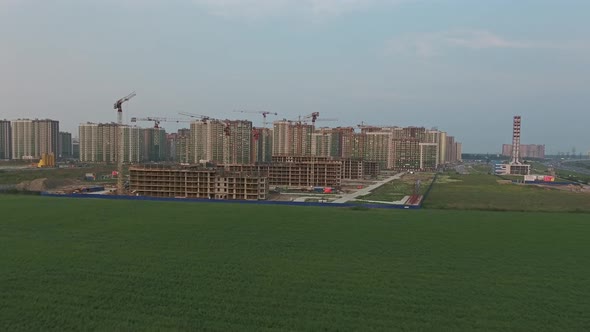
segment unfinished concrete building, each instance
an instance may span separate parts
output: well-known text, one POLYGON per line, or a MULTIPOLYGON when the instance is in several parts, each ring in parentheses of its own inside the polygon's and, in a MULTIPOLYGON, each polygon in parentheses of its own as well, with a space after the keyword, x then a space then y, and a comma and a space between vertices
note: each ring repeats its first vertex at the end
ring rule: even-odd
POLYGON ((375 177, 379 174, 379 163, 370 161, 365 161, 361 159, 355 158, 344 158, 340 160, 342 164, 342 179, 359 179, 375 177))
POLYGON ((324 157, 300 156, 273 156, 273 162, 269 168, 269 180, 272 186, 290 188, 303 188, 317 186, 340 187, 342 176, 342 164, 340 160, 324 157))
POLYGON ((242 172, 230 172, 213 168, 189 167, 174 167, 158 165, 130 167, 130 191, 139 196, 162 197, 191 198, 237 200, 265 200, 267 197, 269 185, 266 177, 242 172))
POLYGON ((298 156, 272 156, 272 163, 254 164, 247 165, 239 164, 217 165, 218 169, 224 169, 231 172, 242 172, 267 177, 269 185, 273 187, 292 188, 300 189, 315 186, 340 187, 342 178, 342 160, 326 157, 298 156))

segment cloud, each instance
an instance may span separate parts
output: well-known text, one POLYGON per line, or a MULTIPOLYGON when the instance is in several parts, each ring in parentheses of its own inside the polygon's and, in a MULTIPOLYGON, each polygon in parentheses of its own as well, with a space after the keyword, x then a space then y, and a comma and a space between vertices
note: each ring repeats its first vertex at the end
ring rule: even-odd
POLYGON ((478 50, 485 49, 577 49, 586 48, 588 44, 573 41, 553 43, 554 42, 543 42, 516 40, 508 39, 486 30, 471 30, 460 29, 438 32, 406 35, 390 39, 386 44, 385 48, 387 54, 405 54, 416 55, 420 57, 430 57, 444 54, 447 50, 455 48, 462 48, 478 50))
POLYGON ((317 16, 322 15, 339 15, 348 12, 366 9, 374 6, 385 5, 395 5, 414 0, 192 0, 192 2, 198 6, 205 8, 209 13, 220 16, 229 17, 255 17, 278 16, 295 13, 317 16))

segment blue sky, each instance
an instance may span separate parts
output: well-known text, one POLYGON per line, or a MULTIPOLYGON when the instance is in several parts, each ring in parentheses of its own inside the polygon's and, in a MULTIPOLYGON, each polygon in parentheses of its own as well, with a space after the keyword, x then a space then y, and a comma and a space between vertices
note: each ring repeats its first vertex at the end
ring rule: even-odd
MULTIPOLYGON (((322 117, 340 119, 323 125, 355 125, 363 121, 367 124, 438 127, 462 140, 465 152, 499 152, 502 143, 510 143, 512 115, 523 115, 523 143, 546 144, 548 152, 590 150, 590 95, 587 90, 590 85, 590 1, 580 0, 156 0, 0 0, 0 118, 34 117, 59 119, 62 129, 76 133, 79 122, 103 122, 117 119, 111 104, 134 89, 138 94, 125 108, 127 119, 133 116, 181 117, 177 112, 191 112, 215 117, 248 118, 260 125, 257 115, 233 113, 236 109, 269 110, 288 120, 319 110, 322 117)), ((172 123, 166 129, 175 131, 180 125, 172 123)))

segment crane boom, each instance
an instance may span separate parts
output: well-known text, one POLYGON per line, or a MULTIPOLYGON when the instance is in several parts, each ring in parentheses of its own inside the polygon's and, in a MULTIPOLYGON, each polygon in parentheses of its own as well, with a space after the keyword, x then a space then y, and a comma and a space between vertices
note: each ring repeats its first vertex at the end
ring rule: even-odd
POLYGON ((132 117, 130 121, 134 123, 140 121, 153 121, 154 123, 154 128, 160 128, 159 126, 161 122, 176 122, 178 123, 183 122, 191 122, 191 120, 178 118, 174 118, 154 117, 148 117, 142 118, 132 117))
POLYGON ((204 115, 197 114, 186 112, 179 112, 178 114, 194 118, 200 118, 200 119, 205 121, 211 119, 211 117, 204 115))
POLYGON ((277 116, 278 114, 277 112, 261 111, 242 110, 236 110, 233 112, 247 113, 251 113, 262 114, 263 118, 263 126, 265 129, 268 123, 266 117, 267 119, 267 115, 273 115, 277 116))

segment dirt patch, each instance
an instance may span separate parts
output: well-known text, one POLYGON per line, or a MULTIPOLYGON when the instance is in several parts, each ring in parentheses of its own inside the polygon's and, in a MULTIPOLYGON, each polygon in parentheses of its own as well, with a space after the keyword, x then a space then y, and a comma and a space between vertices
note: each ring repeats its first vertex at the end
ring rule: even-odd
POLYGON ((45 178, 40 178, 42 179, 37 179, 30 181, 24 181, 16 185, 16 189, 20 191, 43 191, 47 190, 45 183, 48 180, 45 178))

